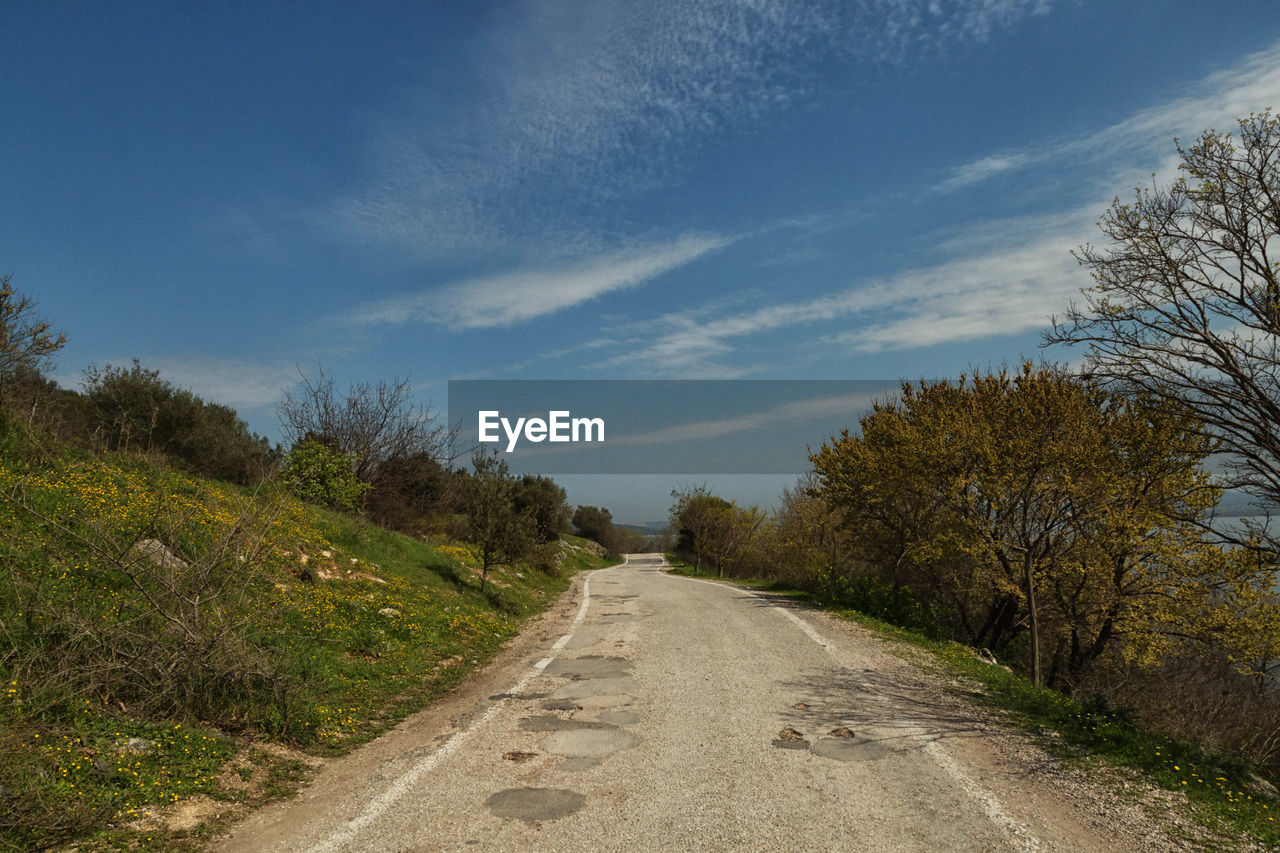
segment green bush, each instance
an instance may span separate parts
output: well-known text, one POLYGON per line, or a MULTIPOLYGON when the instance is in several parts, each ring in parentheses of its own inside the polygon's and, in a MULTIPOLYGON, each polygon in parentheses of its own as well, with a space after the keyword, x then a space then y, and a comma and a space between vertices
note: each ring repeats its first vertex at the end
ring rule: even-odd
POLYGON ((273 468, 276 456, 266 439, 252 434, 233 409, 223 405, 207 403, 189 390, 177 388, 135 360, 131 368, 91 367, 87 372, 82 405, 84 425, 95 442, 109 450, 162 453, 199 475, 250 485, 260 482, 273 468))
POLYGON ((280 484, 302 500, 326 506, 341 511, 350 511, 357 506, 361 497, 371 487, 357 479, 350 454, 339 454, 317 441, 308 439, 299 443, 287 454, 279 478, 280 484))

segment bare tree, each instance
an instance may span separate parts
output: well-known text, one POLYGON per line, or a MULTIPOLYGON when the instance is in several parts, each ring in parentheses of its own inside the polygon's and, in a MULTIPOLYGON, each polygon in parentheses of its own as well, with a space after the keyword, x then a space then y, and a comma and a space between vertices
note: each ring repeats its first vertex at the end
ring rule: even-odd
POLYGON ((1056 318, 1045 342, 1087 345, 1086 369, 1096 380, 1184 406, 1230 457, 1223 485, 1243 490, 1270 504, 1280 504, 1280 247, 1280 120, 1268 111, 1239 121, 1238 136, 1210 130, 1188 149, 1177 145, 1183 174, 1170 186, 1138 190, 1131 204, 1116 199, 1099 224, 1110 245, 1100 249, 1088 244, 1074 254, 1093 275, 1095 286, 1084 291, 1085 305, 1073 305, 1064 317, 1056 318))
POLYGON ((35 311, 35 299, 16 293, 9 275, 0 275, 0 400, 8 400, 12 383, 25 374, 38 374, 47 363, 50 356, 65 345, 66 340, 63 335, 52 331, 49 323, 39 319, 35 311))
POLYGON ((438 460, 447 460, 453 436, 449 426, 440 420, 438 413, 413 404, 410 379, 379 380, 376 384, 365 382, 351 383, 345 396, 337 394, 333 377, 321 370, 315 380, 301 372, 301 388, 287 392, 278 409, 286 445, 293 446, 307 439, 317 440, 337 452, 352 455, 355 473, 361 481, 370 482, 380 465, 422 455, 438 460))

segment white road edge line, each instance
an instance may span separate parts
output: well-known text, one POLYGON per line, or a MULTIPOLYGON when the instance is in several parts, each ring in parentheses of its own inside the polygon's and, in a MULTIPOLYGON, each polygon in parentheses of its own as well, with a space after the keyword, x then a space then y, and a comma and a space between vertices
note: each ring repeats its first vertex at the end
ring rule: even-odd
MULTIPOLYGON (((1023 850, 1036 851, 1044 849, 1040 840, 1032 834, 1029 828, 1015 820, 1005 813, 995 796, 978 783, 937 741, 925 738, 925 732, 920 729, 918 737, 922 739, 922 748, 931 755, 942 770, 954 779, 959 786, 976 801, 990 820, 1004 829, 1023 850)), ((837 663, 841 663, 832 646, 808 623, 792 612, 744 587, 736 587, 711 581, 668 574, 668 576, 724 588, 735 589, 763 601, 797 624, 801 630, 833 658, 837 663)))
MULTIPOLYGON (((339 849, 352 840, 365 827, 379 817, 401 797, 422 777, 454 751, 478 729, 491 719, 506 702, 504 697, 492 705, 465 729, 457 733, 434 752, 420 760, 394 781, 380 794, 368 802, 363 811, 322 842, 309 848, 311 853, 323 853, 339 849)), ((590 603, 589 577, 583 583, 581 606, 570 625, 570 632, 560 637, 552 647, 553 651, 561 649, 572 639, 573 632, 584 619, 590 603)), ((537 662, 507 693, 518 694, 551 663, 554 657, 547 657, 537 662)), ((629 558, 625 557, 622 565, 626 565, 629 558)))

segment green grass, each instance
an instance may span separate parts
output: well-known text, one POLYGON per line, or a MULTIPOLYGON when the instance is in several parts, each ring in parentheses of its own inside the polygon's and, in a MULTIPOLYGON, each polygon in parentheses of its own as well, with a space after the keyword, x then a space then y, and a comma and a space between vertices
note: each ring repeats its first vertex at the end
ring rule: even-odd
MULTIPOLYGON (((192 833, 167 833, 145 815, 197 793, 228 802, 259 801, 294 791, 305 775, 297 761, 272 759, 253 795, 218 779, 235 756, 262 756, 250 744, 265 737, 319 755, 341 754, 385 731, 487 661, 523 624, 567 588, 572 572, 608 562, 568 548, 561 572, 551 574, 520 566, 493 566, 483 593, 473 551, 463 543, 426 543, 294 501, 191 478, 129 456, 104 457, 28 447, 10 430, 0 438, 0 541, 0 680, 0 851, 41 849, 76 841, 79 849, 178 849, 192 833), (238 584, 199 610, 205 643, 235 638, 227 652, 249 651, 245 672, 260 664, 273 674, 255 688, 227 687, 228 704, 210 703, 208 716, 176 697, 157 703, 144 686, 84 669, 98 639, 120 640, 111 627, 126 624, 144 639, 153 630, 156 653, 183 646, 182 634, 151 612, 141 592, 95 550, 155 535, 197 565, 233 526, 270 509, 260 552, 246 551, 239 540, 215 564, 238 584)), ((156 580, 149 594, 164 592, 156 580)))
MULTIPOLYGON (((1004 720, 1036 736, 1049 752, 1084 769, 1102 766, 1135 770, 1163 789, 1185 793, 1192 817, 1213 833, 1236 839, 1249 839, 1280 850, 1280 801, 1255 789, 1256 769, 1230 756, 1212 752, 1184 739, 1174 738, 1141 726, 1127 710, 1076 700, 1051 689, 1036 686, 1026 677, 978 658, 974 650, 959 643, 937 640, 850 609, 826 607, 829 612, 867 628, 882 638, 926 652, 947 673, 974 687, 965 696, 999 713, 1004 720)), ((757 579, 719 579, 727 583, 780 592, 822 607, 810 594, 757 579)), ((696 573, 686 564, 679 564, 672 573, 693 577, 712 577, 707 573, 696 573)))

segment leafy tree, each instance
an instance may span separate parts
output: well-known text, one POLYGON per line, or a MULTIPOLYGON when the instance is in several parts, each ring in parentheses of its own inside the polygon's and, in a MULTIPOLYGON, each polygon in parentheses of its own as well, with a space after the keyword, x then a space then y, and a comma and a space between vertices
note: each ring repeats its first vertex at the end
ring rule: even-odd
POLYGON ((418 533, 432 517, 451 511, 456 500, 455 476, 440 461, 426 453, 415 453, 405 457, 388 460, 379 465, 374 474, 368 494, 364 498, 364 509, 372 520, 386 527, 408 533, 418 533))
POLYGON ((1029 670, 1041 682, 1043 649, 1048 651, 1051 681, 1075 678, 1123 634, 1169 624, 1175 614, 1162 608, 1177 588, 1205 580, 1190 553, 1201 547, 1193 522, 1217 499, 1200 464, 1213 446, 1181 410, 1108 392, 1061 371, 1025 365, 1021 372, 904 387, 900 403, 879 405, 862 423, 862 435, 845 434, 812 456, 823 494, 844 512, 856 541, 879 560, 893 559, 892 576, 944 601, 966 640, 998 650, 1027 635, 1029 670))
POLYGON ((818 492, 818 480, 811 471, 793 487, 783 490, 769 542, 769 558, 776 574, 789 583, 833 600, 839 597, 840 587, 849 583, 857 558, 852 546, 853 540, 840 512, 833 508, 818 492))
POLYGON ((84 403, 88 428, 94 441, 107 449, 140 452, 159 451, 200 474, 246 484, 260 481, 274 468, 276 457, 267 440, 252 434, 245 423, 228 406, 207 403, 191 392, 161 379, 158 371, 146 368, 135 359, 130 368, 92 366, 86 371, 84 403))
POLYGON ((716 512, 730 505, 724 499, 711 494, 704 484, 673 490, 670 495, 676 500, 669 510, 669 522, 676 535, 676 553, 686 559, 693 558, 696 572, 700 570, 703 560, 709 557, 712 543, 716 512))
POLYGON ((361 497, 370 487, 358 479, 354 473, 352 457, 334 450, 316 439, 307 439, 294 446, 286 456, 279 477, 280 484, 302 500, 327 506, 339 511, 350 512, 358 506, 361 497))
MULTIPOLYGON (((1107 243, 1103 247, 1083 246, 1075 256, 1093 275, 1094 286, 1084 291, 1084 301, 1056 320, 1046 342, 1087 346, 1086 369, 1096 380, 1187 408, 1194 421, 1231 456, 1225 485, 1241 488, 1273 505, 1280 502, 1280 261, 1274 256, 1280 236, 1280 119, 1268 111, 1240 121, 1237 136, 1210 130, 1189 148, 1177 147, 1182 175, 1169 186, 1138 190, 1129 204, 1116 199, 1099 224, 1107 243)), ((1277 544, 1261 525, 1249 534, 1277 544)))
POLYGON ((747 556, 755 550, 755 538, 766 520, 766 515, 757 507, 743 507, 709 493, 705 487, 700 486, 671 492, 676 501, 668 512, 672 526, 678 531, 677 552, 693 557, 697 571, 704 560, 715 566, 719 575, 723 576, 726 570, 739 569, 747 556))
POLYGON ((524 555, 532 543, 534 532, 534 520, 530 515, 517 512, 514 499, 516 482, 510 475, 507 462, 494 453, 476 452, 471 459, 473 472, 467 481, 465 504, 468 515, 468 539, 477 546, 482 566, 481 591, 486 586, 488 569, 496 563, 514 561, 524 555))
POLYGON ((11 275, 0 275, 0 402, 9 403, 14 383, 26 373, 40 374, 47 365, 51 356, 65 345, 65 336, 52 330, 49 323, 38 318, 35 311, 36 304, 33 298, 19 294, 11 284, 11 275))
POLYGON ((535 538, 542 543, 559 541, 560 534, 569 528, 570 516, 565 490, 548 477, 525 474, 514 484, 513 505, 516 513, 526 515, 532 519, 535 538))
POLYGON ((607 547, 612 540, 615 530, 610 511, 604 508, 579 504, 574 511, 571 521, 577 535, 587 538, 607 547))

